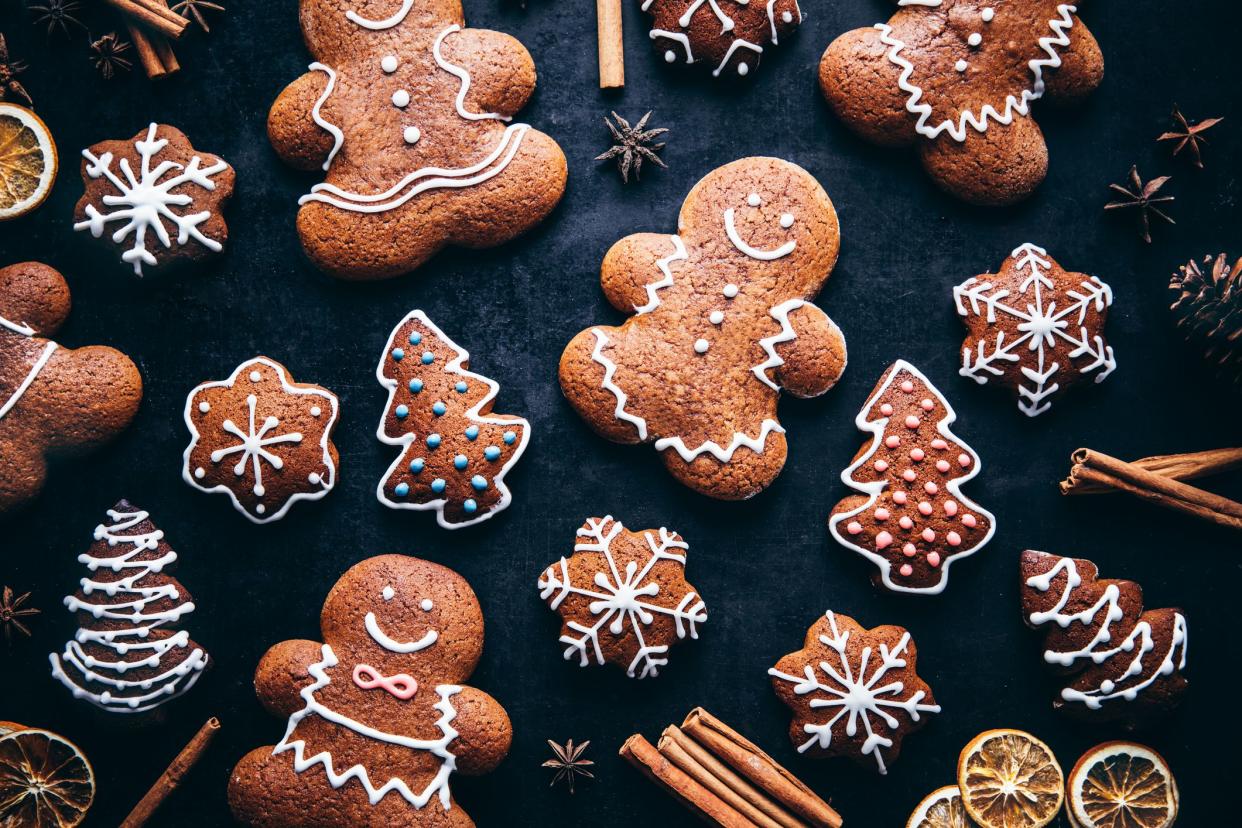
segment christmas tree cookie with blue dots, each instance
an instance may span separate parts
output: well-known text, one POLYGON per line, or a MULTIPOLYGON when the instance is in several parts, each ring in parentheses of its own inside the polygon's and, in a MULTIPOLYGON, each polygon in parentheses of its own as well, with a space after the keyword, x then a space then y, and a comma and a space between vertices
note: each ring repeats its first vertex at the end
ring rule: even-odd
POLYGON ((512 496, 503 479, 507 471, 522 455, 529 437, 529 424, 524 418, 490 413, 499 384, 468 370, 469 355, 436 327, 421 310, 411 311, 393 330, 376 371, 377 380, 389 391, 389 399, 377 431, 380 441, 403 448, 380 482, 376 493, 381 503, 394 509, 435 510, 440 525, 451 530, 484 521, 509 505, 512 496))

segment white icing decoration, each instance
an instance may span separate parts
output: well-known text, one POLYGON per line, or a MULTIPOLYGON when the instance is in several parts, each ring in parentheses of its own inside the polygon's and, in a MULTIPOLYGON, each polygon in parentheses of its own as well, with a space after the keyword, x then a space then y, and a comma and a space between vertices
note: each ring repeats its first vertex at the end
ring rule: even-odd
POLYGON ((397 332, 411 319, 415 319, 455 354, 444 365, 442 370, 485 385, 488 392, 463 415, 475 423, 512 426, 519 438, 509 458, 500 469, 491 475, 491 482, 500 497, 490 509, 481 508, 469 519, 453 522, 446 520, 444 514, 445 498, 421 503, 407 500, 394 501, 388 498, 384 490, 385 481, 404 468, 405 448, 419 437, 412 432, 389 438, 384 432, 384 416, 380 421, 376 433, 379 440, 388 445, 399 446, 402 450, 381 478, 376 490, 379 501, 390 508, 420 510, 436 509, 438 525, 447 529, 455 529, 485 521, 506 508, 512 500, 512 494, 505 482, 506 473, 522 457, 530 438, 531 424, 523 418, 513 416, 495 417, 480 412, 491 403, 499 391, 498 382, 467 370, 464 366, 469 360, 469 353, 444 334, 421 310, 414 310, 405 316, 394 328, 389 337, 389 344, 382 355, 376 369, 376 379, 389 392, 385 412, 393 409, 399 386, 397 382, 384 376, 383 368, 390 355, 397 332))
POLYGON ((202 234, 197 227, 211 217, 210 210, 180 216, 170 208, 193 204, 193 197, 186 193, 172 193, 191 183, 207 191, 216 189, 212 177, 228 169, 228 164, 221 160, 208 167, 201 168, 202 158, 195 154, 186 166, 165 159, 152 169, 151 162, 169 143, 168 139, 156 137, 158 124, 151 122, 145 140, 139 139, 133 143, 142 161, 139 173, 135 177, 127 159, 120 159, 117 172, 112 169, 113 154, 106 152, 97 157, 88 148, 81 152, 87 162, 85 174, 92 179, 106 178, 120 194, 103 194, 102 201, 105 208, 120 207, 103 214, 90 202, 83 208, 87 219, 74 223, 74 230, 88 230, 96 238, 101 237, 108 222, 125 222, 110 238, 119 245, 131 232, 134 236, 133 246, 122 254, 121 260, 133 265, 134 273, 141 276, 143 264, 155 266, 158 259, 146 248, 146 234, 152 232, 166 249, 174 243, 163 223, 166 219, 177 228, 176 244, 183 247, 191 238, 215 253, 223 249, 221 243, 202 234), (161 181, 173 169, 181 172, 161 181))
POLYGON ((382 647, 390 651, 401 654, 408 654, 421 651, 433 645, 438 639, 438 631, 430 630, 420 638, 414 641, 403 642, 392 639, 380 629, 376 616, 372 611, 365 614, 364 622, 366 630, 373 640, 382 647))
MULTIPOLYGON (((768 0, 766 10, 770 25, 771 39, 772 44, 778 45, 778 36, 774 13, 774 6, 778 0, 768 0)), ((793 13, 786 11, 781 14, 781 18, 784 23, 788 24, 793 22, 793 13)), ((801 21, 801 9, 795 1, 794 7, 798 14, 799 23, 801 21)))
MULTIPOLYGON (((201 383, 187 395, 183 416, 192 438, 183 455, 183 480, 206 493, 221 491, 228 494, 235 508, 253 522, 263 523, 280 519, 294 503, 302 499, 319 500, 334 487, 336 469, 329 448, 331 432, 337 417, 339 404, 337 398, 325 390, 291 384, 282 366, 264 357, 256 357, 238 366, 227 380, 201 383), (197 482, 196 475, 191 473, 190 456, 202 438, 193 419, 194 399, 199 393, 208 388, 233 388, 244 367, 256 363, 262 364, 278 377, 283 391, 290 394, 312 396, 327 401, 330 411, 319 445, 324 468, 317 491, 293 493, 274 514, 268 515, 265 504, 258 504, 254 509, 262 518, 257 517, 243 506, 231 488, 222 484, 207 488, 197 482)), ((241 433, 234 423, 234 430, 224 429, 243 440, 242 444, 222 452, 213 452, 213 457, 239 451, 243 452, 242 463, 251 456, 257 471, 260 457, 279 459, 262 448, 277 441, 263 436, 271 429, 265 429, 267 422, 276 418, 267 417, 257 433, 251 420, 249 435, 241 433), (254 440, 253 451, 246 447, 252 436, 254 440)), ((251 395, 247 402, 251 418, 256 415, 257 408, 250 404, 251 395)), ((261 485, 256 471, 256 486, 261 485)), ((281 467, 273 462, 275 468, 281 467)))
POLYGON ((752 207, 758 207, 762 205, 762 200, 760 196, 756 193, 752 193, 748 196, 747 201, 748 205, 752 207))
MULTIPOLYGON (((266 493, 262 483, 262 464, 259 460, 264 460, 276 470, 283 469, 283 459, 267 450, 268 446, 286 443, 301 443, 303 436, 300 431, 266 436, 271 431, 279 427, 280 421, 275 416, 269 416, 256 428, 257 397, 252 394, 247 396, 248 416, 248 429, 245 433, 230 419, 225 419, 221 425, 224 431, 238 438, 241 442, 233 446, 213 451, 210 457, 212 463, 218 463, 231 454, 240 453, 240 457, 234 467, 234 475, 240 477, 245 474, 247 460, 253 461, 254 494, 260 498, 266 493)), ((256 374, 251 373, 251 379, 256 380, 256 374)))
POLYGON ((322 409, 317 405, 311 407, 310 412, 311 416, 318 418, 322 413, 322 409))
POLYGON ((15 407, 17 403, 33 383, 45 366, 58 346, 56 342, 48 341, 24 379, 0 409, 0 421, 15 407))
POLYGON ((396 72, 399 66, 399 59, 394 55, 387 55, 381 59, 381 68, 385 73, 390 74, 396 72))
POLYGON ((428 612, 432 609, 434 605, 432 600, 428 598, 429 599, 421 599, 420 606, 423 611, 428 612))
POLYGON ((205 401, 199 403, 198 409, 201 413, 205 413, 209 412, 211 407, 209 403, 205 401))
MULTIPOLYGON (((653 40, 662 37, 672 40, 680 44, 685 49, 686 61, 687 64, 693 63, 694 59, 687 34, 652 28, 648 36, 653 40)), ((676 54, 670 49, 665 52, 665 58, 666 62, 673 62, 676 58, 676 54)))
POLYGON ((392 102, 395 107, 402 108, 407 107, 411 100, 408 91, 402 89, 394 92, 392 96, 392 102))
POLYGON ((789 229, 793 224, 795 219, 791 213, 783 213, 780 218, 779 223, 782 228, 789 229))
POLYGON ((593 327, 592 332, 597 341, 591 355, 593 360, 604 367, 604 375, 601 387, 613 394, 617 401, 614 411, 614 417, 631 423, 637 428, 639 438, 642 442, 647 439, 647 425, 644 418, 626 411, 627 395, 614 381, 614 376, 617 369, 616 364, 603 354, 603 348, 609 341, 602 329, 593 327))
POLYGON ((362 17, 352 10, 345 11, 348 20, 364 28, 371 30, 385 30, 398 25, 403 22, 413 6, 415 0, 402 0, 402 7, 389 18, 378 21, 362 17))
MULTIPOLYGON (((1016 115, 1026 116, 1029 112, 1030 103, 1042 97, 1045 91, 1044 69, 1056 69, 1062 64, 1057 49, 1070 45, 1069 31, 1073 25, 1073 14, 1078 10, 1073 4, 1058 4, 1058 18, 1048 21, 1052 35, 1039 38, 1038 45, 1047 57, 1033 59, 1027 63, 1033 77, 1031 88, 1022 90, 1020 96, 1006 95, 1002 113, 990 104, 983 105, 978 113, 968 109, 961 112, 956 121, 948 118, 935 125, 928 125, 934 114, 931 105, 922 101, 923 89, 911 81, 916 67, 900 54, 907 44, 893 36, 893 28, 885 23, 876 24, 880 41, 890 47, 886 54, 887 59, 901 70, 897 86, 908 95, 904 108, 919 118, 914 129, 931 140, 946 132, 956 141, 965 142, 968 127, 984 133, 990 119, 1008 126, 1016 115)), ((939 6, 939 0, 902 0, 901 5, 939 6)))
MULTIPOLYGON (((762 54, 762 47, 741 39, 736 39, 731 43, 729 48, 719 64, 711 73, 717 78, 736 50, 740 48, 746 48, 752 50, 758 54, 762 54)), ((749 71, 747 66, 744 62, 739 64, 738 71, 740 75, 745 75, 749 71)))
POLYGON ((1143 675, 1143 658, 1156 647, 1150 622, 1139 620, 1126 638, 1110 648, 1104 646, 1113 642, 1112 623, 1125 617, 1120 602, 1120 588, 1115 584, 1108 584, 1095 604, 1075 613, 1064 612, 1074 590, 1083 582, 1074 559, 1061 557, 1046 573, 1026 579, 1025 585, 1041 592, 1048 592, 1055 577, 1061 570, 1066 572, 1066 584, 1055 606, 1048 611, 1030 613, 1029 624, 1037 627, 1052 622, 1064 630, 1074 623, 1081 623, 1087 631, 1095 626, 1100 610, 1105 610, 1104 619, 1091 641, 1077 651, 1045 651, 1044 656, 1047 663, 1069 669, 1081 658, 1099 666, 1117 654, 1138 651, 1122 675, 1114 679, 1106 679, 1096 688, 1086 692, 1069 687, 1062 689, 1061 696, 1065 702, 1081 703, 1091 710, 1099 710, 1105 702, 1120 698, 1131 701, 1161 677, 1185 668, 1188 633, 1186 619, 1180 612, 1175 613, 1168 651, 1158 667, 1149 677, 1121 691, 1116 690, 1116 685, 1132 677, 1143 675), (1180 645, 1182 649, 1180 662, 1175 665, 1174 655, 1180 645))
POLYGON ((364 788, 372 805, 377 805, 390 791, 397 791, 413 808, 422 809, 436 796, 445 810, 451 809, 450 776, 456 770, 455 756, 448 748, 459 733, 451 726, 457 715, 450 698, 460 692, 462 687, 454 685, 440 685, 435 688, 440 700, 432 707, 442 714, 435 724, 442 734, 438 739, 417 739, 381 731, 357 721, 325 706, 315 699, 316 692, 332 683, 326 671, 339 663, 331 647, 324 643, 321 650, 322 660, 309 666, 308 672, 316 681, 299 692, 306 705, 290 716, 285 734, 273 751, 273 756, 292 749, 294 753, 294 769, 299 774, 319 763, 323 766, 329 783, 335 788, 340 788, 351 779, 356 779, 364 788), (392 777, 379 787, 373 782, 366 768, 358 764, 341 771, 336 770, 331 752, 325 749, 307 758, 305 740, 291 738, 298 724, 312 714, 368 738, 416 751, 428 752, 442 761, 433 779, 416 795, 401 778, 392 777))
POLYGON ((729 445, 725 448, 713 441, 707 440, 694 449, 689 449, 680 436, 657 439, 654 444, 655 448, 660 451, 670 448, 674 448, 688 464, 702 454, 709 453, 721 463, 730 462, 738 448, 744 446, 758 454, 762 454, 768 435, 772 432, 784 433, 784 428, 772 418, 764 418, 758 436, 753 438, 741 432, 735 432, 729 445))
POLYGON ((1046 250, 1028 242, 1014 250, 1010 257, 1019 258, 1017 269, 1027 269, 1030 275, 1021 284, 1019 292, 1024 310, 1001 301, 1010 295, 1008 290, 993 290, 994 284, 972 277, 954 288, 954 298, 958 314, 964 317, 982 315, 981 304, 986 310, 987 324, 995 323, 997 311, 1021 321, 1017 325, 1022 334, 1008 342, 1002 332, 998 332, 992 352, 988 353, 982 338, 975 355, 969 348, 963 349, 960 373, 982 385, 987 383, 989 374, 999 376, 1004 372, 992 364, 997 361, 1020 362, 1022 351, 1037 351, 1035 369, 1022 366, 1021 373, 1030 385, 1020 385, 1018 407, 1029 417, 1038 416, 1051 408, 1050 397, 1061 387, 1051 379, 1063 367, 1056 361, 1047 364, 1046 349, 1055 345, 1058 338, 1073 346, 1067 357, 1089 356, 1092 361, 1077 370, 1084 375, 1101 368, 1094 381, 1102 382, 1116 367, 1113 349, 1099 336, 1091 337, 1083 323, 1092 307, 1098 314, 1113 303, 1111 287, 1092 276, 1080 284, 1081 291, 1069 290, 1064 295, 1073 301, 1058 311, 1055 301, 1046 302, 1040 288, 1054 289, 1054 283, 1048 274, 1051 267, 1046 250), (1028 293, 1033 287, 1033 302, 1028 293), (1071 329, 1076 325, 1077 335, 1071 329))
POLYGON ((968 38, 968 44, 973 47, 978 47, 982 42, 982 34, 975 32, 977 33, 971 33, 968 38))
POLYGON ((731 299, 735 298, 739 292, 739 288, 736 284, 728 283, 723 287, 722 293, 726 298, 731 299))
POLYGON ((31 327, 25 324, 17 323, 0 316, 0 327, 6 328, 16 333, 29 337, 34 336, 35 330, 31 327))
POLYGON ((899 721, 887 710, 901 710, 914 722, 920 721, 920 713, 941 713, 940 705, 921 703, 926 691, 918 690, 903 698, 905 687, 901 680, 883 680, 890 671, 907 667, 905 655, 911 636, 905 630, 895 648, 891 649, 881 642, 878 662, 872 662, 873 651, 870 645, 864 647, 856 667, 851 665, 848 653, 849 632, 840 632, 833 611, 825 613, 831 629, 832 636, 820 635, 818 641, 836 652, 838 661, 836 665, 823 661, 817 665, 825 678, 818 677, 812 664, 806 664, 804 675, 791 675, 770 667, 767 674, 793 684, 796 695, 823 694, 809 702, 811 708, 839 708, 829 720, 821 724, 805 724, 804 731, 812 737, 797 748, 800 754, 815 746, 824 750, 831 746, 833 728, 842 717, 848 716, 847 735, 853 737, 860 722, 867 736, 859 749, 862 755, 873 754, 880 774, 886 774, 887 770, 881 749, 893 746, 893 739, 873 731, 873 720, 883 723, 885 732, 899 728, 899 721), (869 666, 874 666, 874 672, 868 675, 869 666))
POLYGON ((770 309, 769 315, 780 324, 780 332, 771 336, 762 338, 757 342, 767 355, 765 361, 752 367, 751 370, 756 377, 775 391, 780 391, 780 387, 768 376, 767 371, 784 365, 786 361, 775 352, 775 345, 796 340, 796 334, 789 319, 789 314, 809 303, 802 299, 795 298, 782 302, 770 309))
POLYGON ((725 317, 722 311, 717 310, 710 313, 709 318, 710 323, 714 325, 719 325, 723 323, 725 317))
POLYGON ((889 370, 883 383, 872 393, 855 418, 856 428, 873 435, 870 446, 840 474, 840 478, 845 485, 869 496, 863 504, 851 511, 833 514, 829 521, 830 532, 839 543, 870 560, 879 568, 883 584, 887 589, 899 592, 925 594, 940 594, 947 586, 950 568, 954 561, 975 554, 990 541, 995 531, 996 521, 993 515, 962 493, 961 487, 980 473, 982 463, 976 452, 949 429, 956 420, 956 413, 947 399, 922 372, 905 360, 897 360, 889 370), (877 552, 850 542, 846 533, 837 530, 837 526, 873 509, 876 501, 889 482, 882 479, 864 483, 852 478, 856 470, 871 463, 871 459, 882 443, 889 418, 881 416, 874 421, 867 420, 868 414, 877 402, 890 388, 894 379, 904 371, 918 378, 943 405, 945 414, 936 424, 936 431, 947 441, 960 446, 971 460, 969 470, 961 476, 948 480, 944 488, 960 505, 986 520, 988 524, 987 534, 966 551, 945 555, 939 568, 940 580, 936 584, 925 587, 914 587, 892 581, 892 565, 887 558, 877 552))
POLYGON ((395 591, 393 587, 388 585, 383 588, 382 592, 382 596, 385 601, 391 601, 395 595, 395 591))
POLYGON ((982 9, 981 13, 981 17, 984 22, 991 22, 994 18, 995 14, 995 10, 989 7, 982 9))
POLYGON ((663 279, 647 284, 645 288, 648 300, 645 304, 634 308, 636 314, 642 314, 650 312, 660 305, 658 291, 662 289, 673 285, 674 280, 670 267, 672 262, 688 259, 688 253, 680 237, 672 234, 669 238, 674 247, 673 252, 667 256, 656 261, 656 265, 663 275, 663 279))
MULTIPOLYGON (((677 23, 684 28, 689 26, 692 16, 704 2, 708 2, 710 8, 722 25, 721 34, 734 30, 735 25, 734 21, 724 13, 715 0, 694 0, 677 23)), ((744 5, 750 0, 739 0, 739 5, 744 5)))
POLYGON ((438 66, 443 70, 459 78, 461 84, 455 100, 456 110, 463 119, 476 120, 494 119, 509 122, 511 117, 496 113, 473 113, 466 110, 464 104, 471 82, 470 76, 467 70, 449 62, 443 58, 440 51, 442 42, 446 36, 462 29, 459 25, 453 24, 441 31, 433 43, 433 56, 438 66))
POLYGON ((766 250, 755 248, 748 244, 738 235, 734 221, 735 213, 733 208, 729 208, 724 211, 724 224, 727 236, 734 247, 744 254, 757 260, 770 261, 789 255, 796 247, 796 240, 791 239, 773 250, 766 250))
POLYGON ((95 557, 86 552, 77 557, 92 573, 102 568, 114 572, 133 572, 114 581, 97 581, 87 577, 80 580, 83 599, 68 595, 63 602, 70 612, 85 612, 100 620, 125 622, 126 626, 108 630, 79 629, 74 639, 67 642, 61 655, 49 654, 52 676, 70 690, 75 698, 85 699, 105 711, 140 714, 190 690, 209 661, 206 653, 198 647, 187 653, 173 667, 149 678, 128 681, 122 677, 128 670, 161 667, 166 657, 175 657, 190 644, 188 632, 183 630, 164 638, 152 638, 151 633, 195 611, 193 602, 183 601, 174 583, 140 586, 150 576, 172 566, 178 557, 172 549, 158 558, 142 560, 141 555, 158 549, 163 531, 127 532, 150 517, 146 511, 122 512, 109 509, 110 525, 99 524, 94 531, 95 541, 104 540, 112 547, 122 544, 133 548, 117 556, 95 557), (112 650, 119 657, 113 662, 89 656, 83 645, 92 645, 112 650), (65 670, 68 665, 88 681, 108 688, 97 693, 78 683, 65 670), (151 653, 137 660, 125 660, 123 656, 137 651, 151 653), (109 599, 120 597, 127 600, 95 602, 89 598, 97 593, 109 599), (152 605, 173 604, 163 611, 151 611, 152 605))
POLYGON ((959 59, 955 65, 955 70, 958 72, 965 72, 968 67, 967 61, 963 59, 959 59))
POLYGON ((710 349, 710 343, 705 338, 698 338, 694 344, 694 349, 697 354, 704 354, 710 349))
POLYGON ((599 637, 605 626, 614 637, 625 634, 627 625, 638 643, 638 651, 626 670, 630 678, 655 677, 668 659, 659 657, 668 652, 668 645, 647 645, 642 629, 651 624, 657 613, 674 619, 677 637, 697 639, 697 625, 707 620, 705 604, 692 589, 673 607, 666 607, 642 599, 659 594, 660 586, 657 580, 647 580, 652 568, 663 559, 685 566, 686 556, 670 550, 688 550, 688 544, 664 528, 658 530, 659 540, 650 532, 643 533, 652 555, 640 570, 636 562, 630 562, 623 573, 619 570, 611 551, 612 540, 624 529, 608 515, 601 519, 590 518, 576 535, 584 540, 575 544, 574 551, 601 552, 607 563, 607 569, 595 572, 590 588, 572 584, 566 557, 547 568, 537 581, 540 597, 555 611, 570 593, 591 598, 589 610, 596 620, 590 627, 571 620, 566 622, 567 628, 578 635, 561 635, 560 642, 567 645, 563 655, 567 661, 578 655, 580 667, 588 666, 592 652, 597 664, 605 664, 599 637))
POLYGON ((309 65, 308 69, 312 71, 321 71, 327 74, 328 82, 320 96, 316 101, 311 111, 313 122, 333 136, 333 145, 321 169, 327 171, 330 167, 332 162, 343 145, 344 137, 342 130, 337 126, 324 119, 321 113, 322 107, 334 90, 336 79, 336 74, 332 68, 323 63, 315 62, 309 65))
POLYGON ((417 126, 407 126, 403 132, 403 139, 408 144, 414 144, 420 139, 421 133, 417 126))
POLYGON ((262 377, 261 373, 256 370, 252 370, 249 375, 250 382, 256 383, 260 381, 262 377))

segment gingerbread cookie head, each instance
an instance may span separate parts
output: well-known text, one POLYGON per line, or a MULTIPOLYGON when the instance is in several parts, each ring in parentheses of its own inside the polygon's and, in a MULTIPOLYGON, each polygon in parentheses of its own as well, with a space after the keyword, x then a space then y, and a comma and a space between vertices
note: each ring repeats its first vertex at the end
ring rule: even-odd
POLYGON ((1103 58, 1096 41, 1077 15, 1078 6, 1053 0, 898 0, 899 9, 888 22, 842 34, 826 49, 819 66, 820 87, 836 114, 865 139, 886 146, 916 145, 923 165, 938 185, 961 199, 980 204, 1009 204, 1027 197, 1045 177, 1049 158, 1043 135, 1031 115, 1032 103, 1042 97, 1070 101, 1084 96, 1098 86, 1103 74, 1103 58))
POLYGON ((116 251, 138 276, 202 260, 222 252, 227 238, 227 226, 221 212, 234 191, 235 172, 222 158, 196 150, 182 132, 170 126, 153 123, 128 141, 105 141, 84 150, 81 172, 86 189, 75 209, 75 230, 84 230, 116 251))
POLYGON ((502 243, 530 229, 550 213, 563 193, 567 173, 564 155, 551 138, 513 119, 535 89, 535 67, 525 48, 512 37, 498 32, 465 28, 459 0, 402 0, 300 0, 303 35, 313 58, 308 72, 284 90, 269 111, 268 135, 279 156, 295 167, 326 170, 326 180, 301 199, 297 227, 306 253, 320 269, 344 279, 381 279, 412 271, 445 245, 484 247, 502 243))
POLYGON ((188 484, 203 491, 227 493, 237 509, 255 524, 281 519, 296 500, 319 500, 335 486, 339 454, 331 438, 337 422, 339 401, 333 393, 317 385, 293 382, 284 366, 266 357, 257 357, 240 364, 227 380, 204 382, 189 392, 183 416, 192 438, 184 453, 182 475, 188 484))
POLYGON ((847 756, 886 775, 888 765, 899 756, 903 737, 926 724, 928 714, 941 712, 929 686, 916 673, 917 649, 908 631, 898 626, 883 626, 868 630, 849 617, 829 611, 808 630, 803 649, 785 656, 768 672, 778 698, 795 712, 789 735, 799 752, 815 757, 847 756))
POLYGON ((564 659, 578 661, 579 665, 612 663, 624 668, 630 678, 654 677, 668 661, 667 652, 674 642, 686 638, 698 639, 698 625, 708 618, 703 600, 684 577, 688 545, 678 534, 663 528, 632 533, 608 516, 588 519, 578 531, 573 555, 548 567, 536 582, 541 596, 563 619, 560 643, 565 644, 564 659))
POLYGON ((306 813, 316 814, 315 825, 341 827, 365 825, 462 826, 473 825, 453 800, 449 785, 452 772, 487 773, 505 757, 511 740, 511 727, 504 709, 487 694, 462 684, 472 673, 482 652, 483 618, 477 599, 464 578, 444 567, 407 556, 387 555, 368 559, 347 571, 329 593, 320 618, 324 642, 288 641, 276 645, 263 657, 254 679, 259 698, 270 711, 289 717, 286 733, 277 746, 256 749, 240 761, 230 782, 229 799, 235 817, 245 824, 269 826, 305 825, 306 813))
POLYGON ((723 499, 745 499, 765 489, 782 469, 788 449, 775 411, 781 390, 806 398, 827 392, 845 369, 846 353, 843 334, 812 300, 829 276, 839 250, 839 226, 831 200, 811 175, 794 164, 775 158, 746 158, 713 171, 693 188, 680 211, 678 235, 638 234, 619 241, 606 255, 600 280, 611 304, 635 315, 620 327, 598 326, 583 331, 567 346, 560 363, 560 384, 570 403, 601 435, 621 443, 653 442, 673 476, 697 491, 723 499))
POLYGON ((996 273, 972 277, 953 289, 956 307, 969 332, 963 344, 960 374, 983 384, 994 382, 1015 392, 1019 409, 1030 418, 1048 411, 1053 401, 1080 383, 1104 381, 1116 367, 1113 350, 1102 338, 1108 310, 1113 298, 1110 286, 1093 276, 1065 271, 1043 248, 1027 243, 1014 250, 996 273))
POLYGON ((665 62, 710 66, 714 77, 745 78, 757 67, 766 46, 778 44, 782 38, 792 34, 803 20, 797 0, 768 0, 754 3, 740 0, 644 0, 641 8, 652 17, 650 38, 665 62))
POLYGON ((46 456, 79 453, 104 444, 122 431, 134 418, 142 397, 142 379, 130 358, 111 348, 99 346, 68 349, 49 339, 63 323, 70 310, 70 290, 60 273, 44 264, 29 262, 0 268, 0 458, 0 515, 36 496, 46 479, 46 456))

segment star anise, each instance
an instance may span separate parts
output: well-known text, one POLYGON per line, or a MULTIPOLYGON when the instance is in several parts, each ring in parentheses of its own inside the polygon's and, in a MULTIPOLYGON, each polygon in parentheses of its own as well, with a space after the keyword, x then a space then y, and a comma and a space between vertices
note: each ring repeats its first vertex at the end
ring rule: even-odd
POLYGON ((49 37, 59 28, 66 37, 71 35, 70 26, 76 26, 85 30, 84 25, 76 18, 81 6, 77 0, 44 0, 42 4, 28 6, 29 10, 36 13, 33 23, 37 25, 46 23, 49 37))
POLYGON ((1160 141, 1173 140, 1178 142, 1173 151, 1174 156, 1178 155, 1183 149, 1189 147, 1195 165, 1202 170, 1204 166, 1201 155, 1201 144, 1207 143, 1202 133, 1221 122, 1224 118, 1211 118, 1192 125, 1187 120, 1175 104, 1173 110, 1172 117, 1179 123, 1179 129, 1164 133, 1156 140, 1160 141))
POLYGON ((1118 184, 1110 184, 1108 188, 1122 196, 1122 200, 1107 203, 1103 209, 1110 210, 1136 208, 1139 212, 1144 240, 1148 243, 1152 241, 1150 231, 1150 215, 1154 215, 1171 224, 1175 224, 1175 220, 1154 205, 1175 201, 1173 196, 1157 196, 1158 191, 1170 180, 1171 176, 1163 176, 1143 183, 1136 166, 1132 166, 1129 177, 1133 190, 1129 189, 1118 184))
POLYGON ((108 33, 91 43, 92 61, 105 80, 109 80, 119 72, 127 72, 132 68, 132 62, 128 59, 121 56, 131 48, 129 43, 119 39, 115 33, 108 33))
POLYGON ((19 618, 33 616, 39 614, 41 610, 31 607, 22 608, 22 604, 30 597, 31 593, 27 592, 15 598, 13 589, 6 585, 0 593, 0 624, 3 628, 6 641, 6 645, 11 644, 13 628, 29 637, 32 633, 19 618))
POLYGON ((203 14, 203 9, 218 12, 224 12, 225 8, 221 5, 207 0, 182 0, 171 7, 173 11, 188 19, 193 19, 204 32, 211 32, 203 14))
POLYGON ((596 161, 616 159, 624 183, 628 183, 629 174, 632 168, 636 181, 640 179, 641 166, 645 159, 661 167, 668 168, 656 153, 664 147, 665 143, 651 143, 655 138, 664 133, 669 132, 667 128, 644 130, 652 112, 648 111, 634 126, 615 112, 611 113, 616 123, 610 122, 606 117, 604 121, 613 136, 615 144, 607 151, 596 157, 596 161))
POLYGON ((0 34, 0 101, 5 99, 6 93, 21 97, 29 107, 33 105, 31 98, 21 83, 17 80, 17 76, 24 72, 28 68, 26 62, 10 59, 4 34, 0 34))
POLYGON ((555 768, 556 772, 550 785, 554 785, 563 779, 567 781, 570 793, 574 793, 574 785, 575 777, 580 775, 586 778, 594 778, 593 774, 585 768, 594 765, 594 761, 582 759, 582 755, 590 744, 589 740, 576 746, 571 738, 565 745, 560 745, 550 740, 546 741, 555 754, 555 758, 545 761, 542 766, 548 768, 555 768))

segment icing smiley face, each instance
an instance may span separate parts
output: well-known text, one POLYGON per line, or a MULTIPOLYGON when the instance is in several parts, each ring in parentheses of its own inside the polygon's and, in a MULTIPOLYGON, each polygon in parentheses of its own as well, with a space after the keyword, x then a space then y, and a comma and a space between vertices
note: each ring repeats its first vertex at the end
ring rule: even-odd
MULTIPOLYGON (((735 209, 731 207, 725 210, 723 215, 726 234, 733 246, 749 257, 762 261, 771 261, 787 256, 796 249, 796 240, 791 239, 772 249, 761 249, 753 246, 742 239, 737 230, 735 220, 735 209)), ((787 230, 793 226, 795 219, 793 213, 783 212, 779 219, 779 226, 787 230)), ((747 205, 752 208, 762 207, 763 200, 758 193, 750 193, 747 198, 747 205)))

